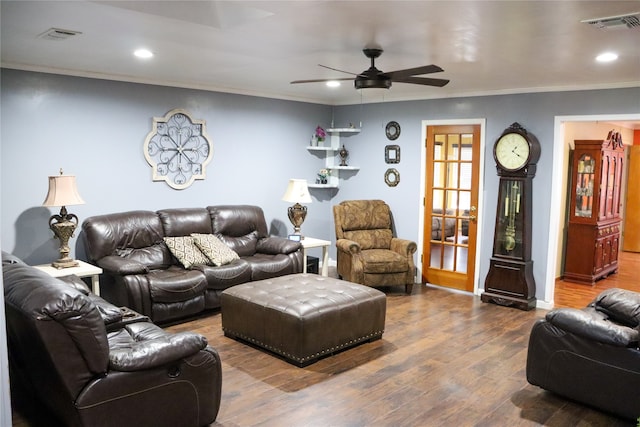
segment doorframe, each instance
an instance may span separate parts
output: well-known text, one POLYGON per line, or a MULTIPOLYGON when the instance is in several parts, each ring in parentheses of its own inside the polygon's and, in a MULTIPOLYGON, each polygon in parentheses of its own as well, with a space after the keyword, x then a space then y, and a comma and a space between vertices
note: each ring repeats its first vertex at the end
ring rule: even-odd
MULTIPOLYGON (((481 248, 482 236, 484 188, 484 176, 485 138, 486 118, 475 118, 471 119, 454 119, 432 120, 422 120, 421 141, 420 195, 418 202, 419 204, 418 247, 420 251, 417 258, 421 260, 424 255, 421 250, 424 248, 424 227, 425 209, 424 202, 426 198, 425 178, 426 174, 426 150, 427 126, 466 125, 480 125, 480 147, 478 197, 478 223, 476 239, 477 243, 475 262, 476 266, 473 280, 474 284, 474 294, 480 295, 482 290, 479 290, 479 268, 482 251, 481 248)), ((417 279, 422 280, 422 262, 416 263, 417 279)))
POLYGON ((558 249, 562 236, 560 232, 563 219, 558 213, 563 212, 565 208, 562 204, 562 196, 567 190, 566 185, 563 185, 563 178, 566 173, 564 166, 568 152, 565 148, 565 141, 564 122, 590 122, 605 121, 640 120, 640 114, 599 114, 593 115, 554 116, 554 135, 553 154, 551 196, 550 211, 549 236, 556 236, 548 239, 547 260, 544 301, 538 301, 537 308, 553 308, 554 303, 556 263, 560 255, 558 249))

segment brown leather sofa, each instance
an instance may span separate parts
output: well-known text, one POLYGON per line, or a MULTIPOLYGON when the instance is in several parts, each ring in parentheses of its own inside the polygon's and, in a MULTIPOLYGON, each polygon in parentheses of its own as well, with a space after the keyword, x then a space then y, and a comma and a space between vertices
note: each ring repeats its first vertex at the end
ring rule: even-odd
POLYGON ((562 308, 550 311, 533 326, 529 342, 526 372, 528 382, 570 399, 634 421, 640 417, 640 293, 613 288, 604 291, 585 309, 562 308))
POLYGON ((146 316, 110 304, 92 293, 80 279, 73 275, 58 279, 25 264, 16 258, 3 253, 3 274, 10 376, 13 404, 32 426, 112 426, 116 427, 165 426, 207 426, 216 419, 220 405, 222 377, 220 357, 202 335, 186 332, 171 335, 150 322, 146 316))
POLYGON ((89 217, 83 222, 82 227, 87 256, 90 262, 102 268, 104 272, 100 277, 101 296, 118 306, 126 306, 161 323, 172 321, 195 315, 205 310, 220 308, 220 293, 231 286, 247 282, 302 272, 303 266, 301 244, 282 237, 270 237, 262 209, 256 206, 242 205, 229 205, 198 208, 164 209, 156 212, 146 211, 133 211, 89 217), (189 236, 193 233, 213 234, 239 255, 239 259, 223 265, 194 265, 188 270, 173 256, 163 239, 167 237, 189 236))

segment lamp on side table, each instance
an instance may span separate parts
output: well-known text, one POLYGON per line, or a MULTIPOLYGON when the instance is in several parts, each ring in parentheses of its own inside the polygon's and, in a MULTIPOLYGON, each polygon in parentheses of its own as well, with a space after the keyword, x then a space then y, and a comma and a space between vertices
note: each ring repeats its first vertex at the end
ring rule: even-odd
POLYGON ((59 269, 79 266, 78 262, 69 257, 70 249, 68 245, 68 241, 73 235, 78 223, 78 219, 76 215, 67 212, 66 206, 83 204, 85 203, 78 193, 75 176, 69 175, 64 175, 61 168, 59 176, 49 176, 49 186, 48 193, 42 206, 51 207, 61 206, 60 214, 51 216, 49 220, 49 227, 60 241, 60 258, 52 263, 52 266, 59 269))

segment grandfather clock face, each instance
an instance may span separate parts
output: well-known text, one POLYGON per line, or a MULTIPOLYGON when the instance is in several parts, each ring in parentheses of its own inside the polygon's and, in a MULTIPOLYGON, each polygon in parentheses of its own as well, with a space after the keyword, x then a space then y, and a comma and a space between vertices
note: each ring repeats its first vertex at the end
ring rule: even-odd
POLYGON ((524 189, 522 180, 510 179, 502 178, 500 183, 495 235, 494 244, 494 255, 509 257, 522 258, 524 254, 523 247, 524 219, 524 189))

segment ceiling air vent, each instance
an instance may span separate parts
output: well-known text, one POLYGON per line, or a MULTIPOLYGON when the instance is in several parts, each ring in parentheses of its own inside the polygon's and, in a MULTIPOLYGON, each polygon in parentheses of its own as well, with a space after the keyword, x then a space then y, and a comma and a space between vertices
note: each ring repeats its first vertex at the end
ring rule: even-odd
POLYGON ((52 40, 59 41, 67 39, 82 33, 78 31, 61 29, 57 28, 52 28, 42 33, 37 37, 46 40, 52 40))
POLYGON ((640 12, 636 12, 623 15, 583 20, 580 22, 586 23, 600 29, 640 29, 640 12))

